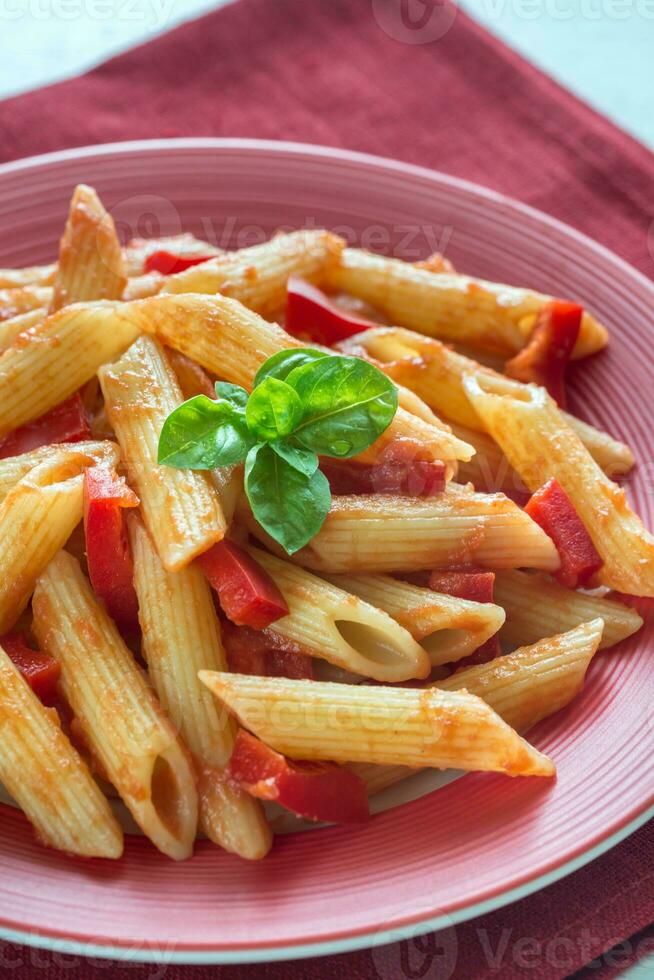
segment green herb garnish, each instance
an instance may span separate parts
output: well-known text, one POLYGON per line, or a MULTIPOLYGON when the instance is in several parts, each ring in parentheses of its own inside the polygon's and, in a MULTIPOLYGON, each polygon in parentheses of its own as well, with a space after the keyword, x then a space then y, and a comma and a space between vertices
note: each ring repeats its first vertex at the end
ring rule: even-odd
POLYGON ((158 463, 180 468, 211 469, 245 461, 245 489, 256 521, 291 555, 317 535, 330 508, 331 496, 327 479, 318 468, 318 455, 345 459, 357 455, 370 446, 390 424, 396 412, 398 402, 396 386, 374 366, 358 358, 331 354, 311 349, 289 349, 270 357, 257 373, 252 393, 237 385, 221 382, 216 383, 217 401, 200 394, 181 405, 166 420, 159 439, 158 463))

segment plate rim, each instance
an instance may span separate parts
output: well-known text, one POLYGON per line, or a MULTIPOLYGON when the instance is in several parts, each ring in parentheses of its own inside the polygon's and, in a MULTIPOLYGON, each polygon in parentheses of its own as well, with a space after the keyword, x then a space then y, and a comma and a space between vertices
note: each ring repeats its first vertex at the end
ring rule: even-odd
MULTIPOLYGON (((287 943, 232 949, 189 946, 181 950, 163 953, 156 950, 136 950, 129 944, 120 945, 69 938, 72 933, 25 931, 0 923, 0 939, 48 950, 91 957, 102 956, 124 961, 203 965, 216 964, 241 964, 322 956, 379 946, 455 925, 505 906, 537 892, 585 866, 610 850, 654 817, 654 790, 647 800, 635 807, 611 827, 598 833, 595 840, 567 860, 509 889, 501 889, 479 901, 437 916, 405 916, 401 922, 375 930, 365 927, 353 934, 305 943, 287 943)), ((654 298, 654 281, 611 250, 565 222, 508 195, 438 170, 383 156, 319 144, 253 138, 177 137, 100 143, 54 151, 0 164, 0 181, 9 174, 45 168, 54 164, 111 155, 181 149, 243 150, 305 155, 367 166, 454 187, 556 230, 565 237, 618 266, 654 298)))
POLYGON ((633 820, 598 843, 565 863, 516 887, 450 913, 393 926, 377 931, 366 929, 349 937, 298 944, 284 944, 277 946, 258 946, 235 950, 188 949, 163 953, 156 950, 139 950, 130 945, 120 946, 69 939, 62 935, 28 932, 0 926, 0 940, 17 943, 63 954, 109 958, 124 962, 161 963, 168 965, 238 965, 265 962, 280 962, 306 958, 315 958, 383 946, 461 924, 478 916, 495 911, 529 896, 581 869, 612 849, 654 818, 654 805, 651 805, 633 820))

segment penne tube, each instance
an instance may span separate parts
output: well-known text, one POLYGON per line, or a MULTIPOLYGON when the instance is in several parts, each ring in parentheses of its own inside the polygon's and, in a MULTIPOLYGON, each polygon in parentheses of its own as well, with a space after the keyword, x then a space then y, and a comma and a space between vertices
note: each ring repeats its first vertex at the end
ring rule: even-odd
POLYGON ((392 457, 395 446, 401 449, 400 460, 409 460, 413 457, 418 460, 424 460, 426 455, 432 460, 442 459, 446 464, 446 480, 450 480, 457 471, 459 460, 470 460, 474 455, 474 447, 456 436, 449 427, 436 418, 431 422, 406 410, 400 405, 390 426, 368 449, 358 455, 356 459, 362 463, 371 463, 384 458, 387 452, 392 457))
MULTIPOLYGON (((326 573, 417 571, 454 565, 475 564, 490 568, 532 567, 552 571, 559 567, 559 557, 553 542, 517 505, 501 494, 479 494, 469 491, 455 492, 451 483, 446 493, 427 499, 381 495, 333 497, 330 511, 321 529, 309 544, 293 555, 291 560, 307 568, 326 573)), ((254 520, 244 497, 239 500, 238 519, 274 553, 281 554, 280 548, 254 520)))
POLYGON ((60 245, 59 258, 50 308, 52 312, 73 303, 101 300, 117 300, 121 298, 127 281, 124 259, 112 217, 105 209, 93 188, 80 183, 74 191, 64 232, 60 245))
POLYGON ((561 412, 562 416, 565 422, 577 435, 595 461, 611 479, 628 474, 635 464, 634 454, 628 446, 604 432, 566 412, 561 412))
MULTIPOLYGON (((481 698, 501 716, 505 722, 518 732, 525 733, 540 721, 567 706, 581 690, 589 664, 600 645, 603 624, 601 619, 595 619, 560 635, 547 638, 485 664, 458 671, 446 680, 437 682, 431 686, 446 691, 464 690, 481 698)), ((404 766, 381 766, 365 764, 349 766, 366 784, 370 796, 415 774, 417 769, 404 766)))
POLYGON ((500 634, 501 641, 509 647, 517 647, 536 642, 543 637, 562 633, 590 620, 600 618, 605 622, 600 649, 611 647, 637 632, 643 626, 643 620, 636 610, 610 598, 574 591, 564 587, 546 575, 528 573, 515 570, 507 570, 496 573, 494 598, 506 610, 507 618, 500 634))
POLYGON ((457 661, 470 654, 498 632, 505 619, 505 613, 500 605, 463 600, 382 575, 351 575, 329 576, 329 581, 345 591, 358 596, 371 605, 385 611, 412 635, 428 654, 433 667, 457 661))
POLYGON ((134 332, 155 334, 161 342, 184 354, 213 374, 250 389, 259 368, 267 358, 284 349, 303 346, 298 340, 292 337, 276 324, 268 322, 236 301, 221 295, 206 296, 190 295, 166 295, 158 296, 125 305, 122 312, 130 319, 134 332))
POLYGON ((323 659, 344 670, 380 681, 392 682, 427 677, 431 669, 428 655, 407 630, 385 612, 357 596, 315 576, 305 570, 255 548, 249 548, 250 553, 273 579, 283 594, 289 608, 289 614, 271 623, 270 630, 301 647, 303 653, 323 659))
POLYGON ((36 309, 48 306, 53 292, 50 287, 30 286, 18 288, 0 289, 0 322, 27 313, 36 309))
MULTIPOLYGON (((215 256, 223 254, 223 250, 197 238, 189 233, 149 239, 134 239, 122 250, 126 273, 130 277, 140 277, 145 271, 145 260, 155 252, 165 251, 181 258, 192 258, 198 256, 215 256)), ((0 269, 0 289, 13 288, 21 288, 27 286, 45 287, 54 285, 58 267, 57 262, 46 265, 20 268, 10 268, 0 269)))
POLYGON ((165 353, 169 363, 176 376, 185 401, 202 393, 211 399, 216 397, 215 387, 209 375, 195 361, 171 347, 166 347, 165 353))
POLYGON ((159 343, 151 337, 140 337, 116 363, 102 367, 98 373, 104 397, 107 416, 117 436, 130 480, 140 499, 143 517, 165 567, 171 571, 177 571, 224 536, 226 524, 215 489, 208 475, 202 472, 157 465, 159 436, 166 417, 184 400, 177 380, 159 343))
POLYGON ((492 437, 485 433, 452 423, 452 431, 457 436, 475 448, 475 455, 468 461, 463 461, 458 465, 457 481, 461 483, 470 483, 480 492, 528 493, 527 489, 518 475, 509 464, 501 449, 492 437))
POLYGON ((62 730, 56 712, 44 706, 14 666, 4 649, 0 647, 0 780, 31 822, 41 843, 76 856, 89 857, 120 858, 123 848, 123 833, 107 801, 88 769, 62 730))
MULTIPOLYGON (((221 295, 210 296, 188 295, 167 296, 163 295, 125 306, 121 314, 127 316, 138 331, 157 335, 161 341, 186 355, 210 372, 231 382, 251 389, 256 373, 265 360, 279 351, 304 345, 277 325, 266 321, 237 301, 221 295)), ((474 449, 458 441, 444 424, 434 425, 400 407, 392 423, 382 435, 359 459, 363 461, 373 460, 393 443, 400 443, 425 460, 441 460, 449 464, 449 473, 453 472, 457 458, 469 459, 474 449)))
POLYGON ((191 856, 197 823, 197 795, 192 764, 177 732, 159 704, 153 691, 105 610, 95 598, 77 560, 62 550, 55 557, 38 581, 33 600, 33 628, 41 648, 61 664, 61 688, 81 728, 87 744, 143 831, 159 849, 173 859, 181 860, 191 856))
POLYGON ((5 289, 29 287, 43 287, 52 286, 56 273, 56 264, 18 268, 10 268, 0 269, 0 289, 5 289))
POLYGON ((153 272, 141 276, 130 278, 127 282, 122 297, 124 301, 129 302, 157 295, 166 281, 166 277, 157 272, 153 272))
POLYGON ((72 444, 55 444, 46 446, 15 456, 0 459, 0 502, 17 483, 39 464, 50 461, 56 461, 78 463, 80 468, 98 463, 105 463, 112 467, 117 466, 120 458, 119 450, 115 443, 107 441, 85 441, 72 444))
POLYGON ((53 557, 65 543, 82 517, 83 505, 83 479, 79 457, 65 459, 54 457, 31 470, 9 491, 0 505, 0 614, 0 636, 10 630, 28 604, 37 579, 53 557))
POLYGON ((200 678, 246 728, 276 750, 296 759, 354 762, 499 771, 512 775, 555 775, 552 762, 522 739, 482 700, 466 692, 385 687, 293 680, 201 671, 200 678))
POLYGON ((163 566, 148 532, 137 514, 130 514, 128 524, 134 564, 134 580, 139 602, 139 617, 143 633, 142 648, 152 682, 162 705, 179 731, 194 758, 198 774, 199 824, 206 836, 229 851, 251 859, 263 858, 271 847, 271 835, 260 804, 227 778, 224 771, 233 749, 237 726, 225 713, 219 714, 215 700, 198 679, 199 669, 225 671, 227 667, 210 587, 200 569, 194 563, 177 572, 169 572, 163 566))
MULTIPOLYGON (((471 434, 476 430, 483 433, 485 429, 484 423, 467 397, 463 382, 468 374, 501 378, 507 390, 515 391, 517 398, 525 385, 520 382, 506 377, 438 341, 401 328, 372 328, 339 345, 343 351, 367 355, 397 383, 405 386, 416 393, 435 411, 447 419, 458 436, 477 448, 479 441, 471 434)), ((598 463, 611 476, 626 474, 634 466, 634 457, 629 447, 603 432, 565 412, 561 412, 562 417, 576 432, 598 463)), ((492 450, 485 448, 483 440, 482 448, 493 464, 492 450)), ((472 468, 462 467, 467 472, 475 472, 476 463, 473 457, 472 468)))
POLYGON ((162 293, 193 293, 212 294, 221 293, 237 300, 250 309, 264 316, 271 316, 281 309, 286 299, 288 277, 296 275, 315 282, 324 277, 328 268, 336 263, 345 243, 342 239, 324 230, 310 230, 278 235, 260 245, 225 253, 217 258, 169 277, 162 289, 162 293))
MULTIPOLYGON (((458 467, 457 481, 470 481, 480 490, 502 490, 509 493, 528 493, 527 487, 509 463, 501 449, 492 437, 485 432, 476 431, 451 421, 450 426, 455 436, 475 449, 475 455, 469 460, 462 461, 458 467)), ((629 447, 603 432, 564 412, 560 412, 563 424, 570 427, 579 437, 590 454, 610 478, 627 475, 636 463, 629 447)))
POLYGON ((47 307, 37 307, 35 309, 0 322, 0 354, 13 345, 22 333, 28 332, 28 337, 22 343, 29 344, 29 331, 40 325, 47 315, 47 307))
POLYGON ((570 498, 604 563, 598 574, 599 582, 618 591, 641 596, 654 596, 654 539, 628 505, 625 491, 609 479, 593 459, 575 432, 564 423, 554 401, 542 387, 526 385, 518 397, 513 390, 504 388, 503 380, 469 376, 464 383, 468 397, 511 463, 532 493, 551 478, 556 478, 570 498))
MULTIPOLYGON (((338 264, 326 270, 326 282, 333 289, 347 292, 379 308, 391 322, 403 325, 426 335, 479 348, 510 357, 523 347, 534 325, 537 314, 552 297, 527 289, 490 282, 454 273, 441 272, 437 274, 403 261, 347 247, 341 254, 338 264)), ((608 331, 590 313, 584 312, 579 337, 573 353, 574 358, 585 357, 605 347, 608 341, 608 331)))
POLYGON ((80 305, 64 309, 49 317, 40 325, 21 337, 0 356, 0 436, 38 417, 62 402, 93 377, 101 365, 121 355, 139 334, 139 330, 122 314, 119 306, 107 303, 94 305, 80 305), (30 342, 20 343, 24 336, 30 342))

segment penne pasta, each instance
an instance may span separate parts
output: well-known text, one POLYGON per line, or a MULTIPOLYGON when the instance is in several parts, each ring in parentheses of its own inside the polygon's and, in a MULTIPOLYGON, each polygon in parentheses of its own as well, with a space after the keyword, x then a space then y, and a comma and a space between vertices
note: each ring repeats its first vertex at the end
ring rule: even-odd
POLYGON ((11 629, 27 605, 37 579, 53 557, 63 546, 82 517, 83 501, 83 477, 81 473, 81 456, 67 458, 55 456, 31 470, 11 488, 0 504, 0 619, 0 636, 11 629))
POLYGON ((499 771, 512 775, 553 775, 556 771, 551 761, 523 740, 480 699, 466 692, 368 686, 293 680, 201 671, 200 678, 245 727, 275 749, 293 758, 342 762, 364 762, 499 771))
POLYGON ((411 633, 385 612, 357 596, 317 577, 304 570, 252 547, 249 552, 273 579, 283 594, 289 608, 289 614, 271 624, 270 630, 301 647, 303 653, 323 659, 344 670, 380 681, 392 682, 427 677, 430 671, 430 662, 426 652, 412 637, 411 633))
POLYGON ((162 288, 162 293, 183 293, 222 294, 234 298, 250 309, 264 316, 271 316, 282 308, 286 298, 288 276, 295 275, 314 281, 321 279, 329 267, 335 264, 345 244, 343 240, 325 230, 311 230, 279 235, 262 244, 229 253, 170 277, 162 288))
POLYGON ((259 803, 227 779, 224 770, 233 749, 236 731, 234 721, 218 710, 215 700, 198 679, 198 670, 227 670, 226 662, 210 588, 200 569, 193 564, 177 572, 168 572, 163 566, 148 532, 138 516, 132 513, 129 517, 129 531, 134 563, 134 580, 139 602, 139 617, 143 633, 142 649, 153 685, 161 702, 194 757, 198 774, 199 823, 206 836, 229 851, 251 859, 263 858, 271 847, 271 835, 259 803))
MULTIPOLYGON (((164 251, 183 259, 204 256, 214 257, 223 254, 222 250, 187 233, 177 235, 150 239, 133 239, 123 250, 123 259, 127 276, 138 277, 144 275, 146 259, 154 253, 164 251)), ((57 262, 46 265, 29 267, 0 269, 0 289, 31 287, 44 287, 53 286, 57 275, 58 267, 57 262)), ((90 202, 91 211, 96 210, 94 203, 90 202)), ((86 188, 93 193, 92 188, 86 188)))
POLYGON ((540 638, 564 632, 593 619, 600 618, 605 622, 600 649, 611 647, 637 632, 643 626, 643 620, 636 610, 617 601, 601 596, 588 594, 567 589, 546 575, 527 573, 515 570, 497 572, 494 592, 496 600, 506 611, 507 618, 500 634, 502 642, 512 648, 537 642, 540 638))
POLYGON ((601 583, 622 592, 637 595, 654 596, 654 539, 627 503, 625 491, 607 477, 590 455, 575 432, 565 425, 554 401, 543 388, 533 385, 524 386, 518 397, 512 389, 506 389, 502 380, 470 376, 463 382, 472 404, 516 471, 533 492, 551 478, 556 478, 570 498, 604 563, 598 574, 601 583))
POLYGON ((177 571, 224 536, 227 525, 214 487, 206 473, 157 465, 159 435, 165 419, 183 400, 177 380, 159 343, 151 337, 141 337, 127 351, 119 361, 101 368, 98 374, 104 396, 107 416, 118 438, 129 477, 140 499, 143 517, 165 567, 171 571, 177 571))
POLYGON ((112 216, 107 213, 94 189, 81 183, 76 187, 71 201, 67 223, 60 243, 59 258, 50 308, 51 312, 73 303, 97 300, 116 300, 121 298, 127 281, 124 259, 112 216))
MULTIPOLYGON (((479 348, 510 357, 524 346, 538 313, 551 298, 535 291, 486 281, 450 272, 434 273, 409 263, 347 247, 341 254, 338 264, 326 270, 326 282, 333 289, 347 292, 379 308, 391 322, 403 325, 426 335, 479 348)), ((608 341, 608 331, 589 313, 585 311, 573 358, 585 357, 605 347, 608 341)))
POLYGON ((98 463, 105 463, 113 468, 117 465, 120 457, 118 448, 114 443, 107 441, 86 441, 70 444, 48 445, 16 456, 0 459, 0 502, 11 489, 25 476, 39 464, 50 461, 79 463, 80 468, 98 463))
MULTIPOLYGON (((399 497, 382 495, 333 497, 331 509, 321 529, 309 544, 292 556, 293 561, 313 570, 329 573, 414 571, 454 565, 476 564, 491 568, 531 567, 552 571, 559 567, 559 557, 553 542, 517 505, 501 494, 479 494, 467 491, 455 492, 451 483, 446 493, 429 499, 399 497)), ((279 553, 279 547, 254 520, 245 499, 239 501, 238 517, 248 530, 275 553, 279 553)))
MULTIPOLYGON (((186 355, 206 369, 230 382, 251 388, 257 371, 267 358, 280 351, 303 345, 277 325, 268 322, 233 299, 222 296, 179 295, 175 296, 160 296, 125 306, 120 313, 129 318, 136 330, 157 335, 161 341, 186 355)), ((392 423, 377 442, 358 458, 362 461, 370 461, 386 450, 391 443, 400 443, 426 460, 441 460, 450 464, 450 474, 457 458, 470 458, 474 450, 454 437, 446 426, 430 424, 400 407, 392 423)))
POLYGON ((41 648, 61 664, 61 688, 82 730, 85 740, 142 830, 161 851, 178 861, 191 855, 197 824, 197 796, 192 765, 183 744, 111 620, 94 596, 76 560, 63 551, 57 554, 38 581, 33 600, 33 627, 41 648))
POLYGON ((137 337, 139 330, 122 314, 119 306, 107 303, 94 305, 80 305, 64 309, 49 317, 39 326, 18 338, 0 357, 0 436, 38 417, 62 402, 93 377, 101 365, 121 355, 137 337))
MULTIPOLYGON (((47 316, 47 307, 37 307, 37 308, 0 322, 0 354, 13 345, 22 333, 27 332, 29 337, 29 331, 33 328, 38 326, 47 316)), ((30 343, 27 339, 23 342, 30 343)))
MULTIPOLYGON (((445 344, 402 328, 372 328, 339 345, 345 351, 367 355, 394 380, 415 392, 435 411, 447 419, 458 436, 478 448, 479 439, 474 440, 474 431, 485 432, 484 422, 468 399, 464 387, 464 378, 470 374, 493 378, 501 377, 506 389, 514 391, 517 398, 524 386, 521 382, 509 379, 473 359, 455 351, 445 344)), ((626 474, 634 466, 634 457, 629 447, 603 432, 565 412, 561 412, 562 419, 574 429, 598 463, 611 476, 626 474)), ((494 464, 492 452, 482 440, 481 448, 494 464)), ((473 457, 472 465, 474 473, 475 462, 473 457)))
POLYGON ((40 308, 48 306, 53 292, 49 287, 31 286, 26 286, 19 288, 0 289, 0 322, 4 321, 40 308))
POLYGON ((492 437, 485 433, 451 422, 452 431, 455 435, 475 448, 475 455, 468 461, 461 461, 458 467, 456 480, 461 483, 470 483, 480 492, 528 493, 527 487, 509 464, 501 449, 492 437))
MULTIPOLYGON (((40 447, 0 461, 0 775, 44 843, 80 856, 120 857, 124 837, 106 797, 115 793, 160 852, 178 861, 192 856, 196 833, 244 860, 260 860, 270 851, 274 832, 303 820, 362 824, 368 814, 361 778, 370 796, 426 767, 553 777, 555 764, 522 737, 531 726, 569 704, 582 687, 594 651, 617 644, 644 625, 640 613, 608 596, 609 589, 654 597, 654 542, 613 480, 635 466, 630 447, 562 410, 544 388, 505 377, 506 361, 524 352, 510 371, 528 378, 552 357, 582 358, 607 346, 608 332, 591 313, 542 293, 459 274, 441 254, 413 264, 353 248, 323 228, 285 232, 254 246, 226 252, 189 234, 133 240, 121 248, 113 220, 92 188, 81 183, 74 190, 56 264, 0 271, 0 451, 40 447), (491 601, 462 600, 424 586, 434 569, 452 574, 441 588, 491 601), (600 585, 593 593, 566 589, 558 580, 600 585), (526 508, 518 504, 549 480, 557 480, 526 508), (601 562, 572 512, 572 505, 592 538, 601 562), (33 637, 57 665, 28 646, 33 637)), ((563 404, 561 372, 542 376, 563 404)))
POLYGON ((257 371, 266 359, 281 350, 303 346, 276 324, 268 322, 233 299, 222 296, 189 295, 163 295, 124 305, 121 312, 129 319, 135 332, 155 334, 161 342, 184 354, 210 372, 226 380, 251 388, 257 371))
POLYGON ((42 843, 70 854, 85 857, 120 858, 123 848, 123 835, 107 801, 85 764, 62 731, 56 712, 41 703, 0 645, 0 780, 19 805, 34 827, 38 838, 42 843))
MULTIPOLYGON (((603 623, 601 619, 595 619, 560 635, 547 638, 485 664, 458 671, 446 680, 436 682, 432 687, 447 691, 464 690, 481 698, 501 716, 505 722, 518 732, 525 733, 540 721, 567 706, 581 690, 589 664, 600 645, 603 623)), ((404 766, 379 766, 360 764, 349 767, 366 783, 369 795, 373 795, 415 774, 417 769, 404 766)))
POLYGON ((56 273, 56 264, 18 268, 10 268, 0 269, 0 289, 31 287, 43 287, 52 286, 56 273))
POLYGON ((435 417, 433 421, 412 413, 400 405, 390 426, 368 449, 358 455, 356 459, 362 463, 371 463, 392 455, 395 447, 401 448, 400 459, 408 461, 412 458, 422 460, 427 456, 432 460, 441 460, 446 463, 446 479, 450 480, 457 470, 459 460, 470 460, 474 455, 474 447, 456 436, 450 428, 435 417))
POLYGON ((505 620, 505 612, 499 605, 469 601, 438 593, 388 576, 359 574, 354 575, 329 576, 329 581, 345 591, 358 596, 371 605, 383 610, 408 631, 428 653, 432 667, 457 661, 470 654, 499 631, 505 620))
POLYGON ((131 278, 127 282, 122 297, 124 301, 129 302, 150 297, 158 294, 165 282, 166 277, 157 272, 154 272, 131 278))

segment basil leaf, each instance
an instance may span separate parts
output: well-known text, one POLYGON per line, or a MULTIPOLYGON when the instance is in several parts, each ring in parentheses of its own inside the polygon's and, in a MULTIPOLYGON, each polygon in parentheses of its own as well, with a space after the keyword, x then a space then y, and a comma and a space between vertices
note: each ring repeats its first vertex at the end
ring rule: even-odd
POLYGON ((249 397, 246 389, 241 386, 221 381, 215 383, 216 395, 221 399, 229 401, 234 407, 238 408, 245 409, 249 397))
POLYGON ((298 446, 295 446, 287 440, 280 440, 270 443, 272 449, 290 465, 297 470, 307 476, 311 476, 317 470, 319 463, 318 456, 313 452, 298 446))
POLYGON ((393 420, 398 404, 398 392, 392 381, 372 364, 358 358, 333 355, 293 369, 286 382, 295 388, 302 402, 305 417, 295 430, 294 439, 320 455, 341 458, 350 458, 365 450, 383 433, 393 420))
POLYGON ((309 348, 292 348, 278 352, 266 360, 255 376, 254 389, 267 377, 273 377, 285 381, 289 373, 296 368, 323 358, 330 356, 328 353, 309 348))
POLYGON ((261 440, 269 441, 289 435, 300 422, 303 415, 302 404, 296 391, 283 381, 268 376, 255 388, 248 400, 245 415, 249 429, 261 440))
POLYGON ((289 554, 293 554, 304 546, 318 533, 329 511, 331 500, 329 484, 323 473, 318 469, 309 477, 287 463, 268 444, 260 444, 253 448, 248 455, 245 466, 245 488, 255 519, 289 554))
POLYGON ((160 434, 158 449, 158 463, 179 468, 208 469, 240 462, 245 458, 254 441, 248 430, 243 412, 236 412, 231 405, 225 402, 216 402, 204 395, 198 395, 185 402, 171 413, 165 421, 160 434))

